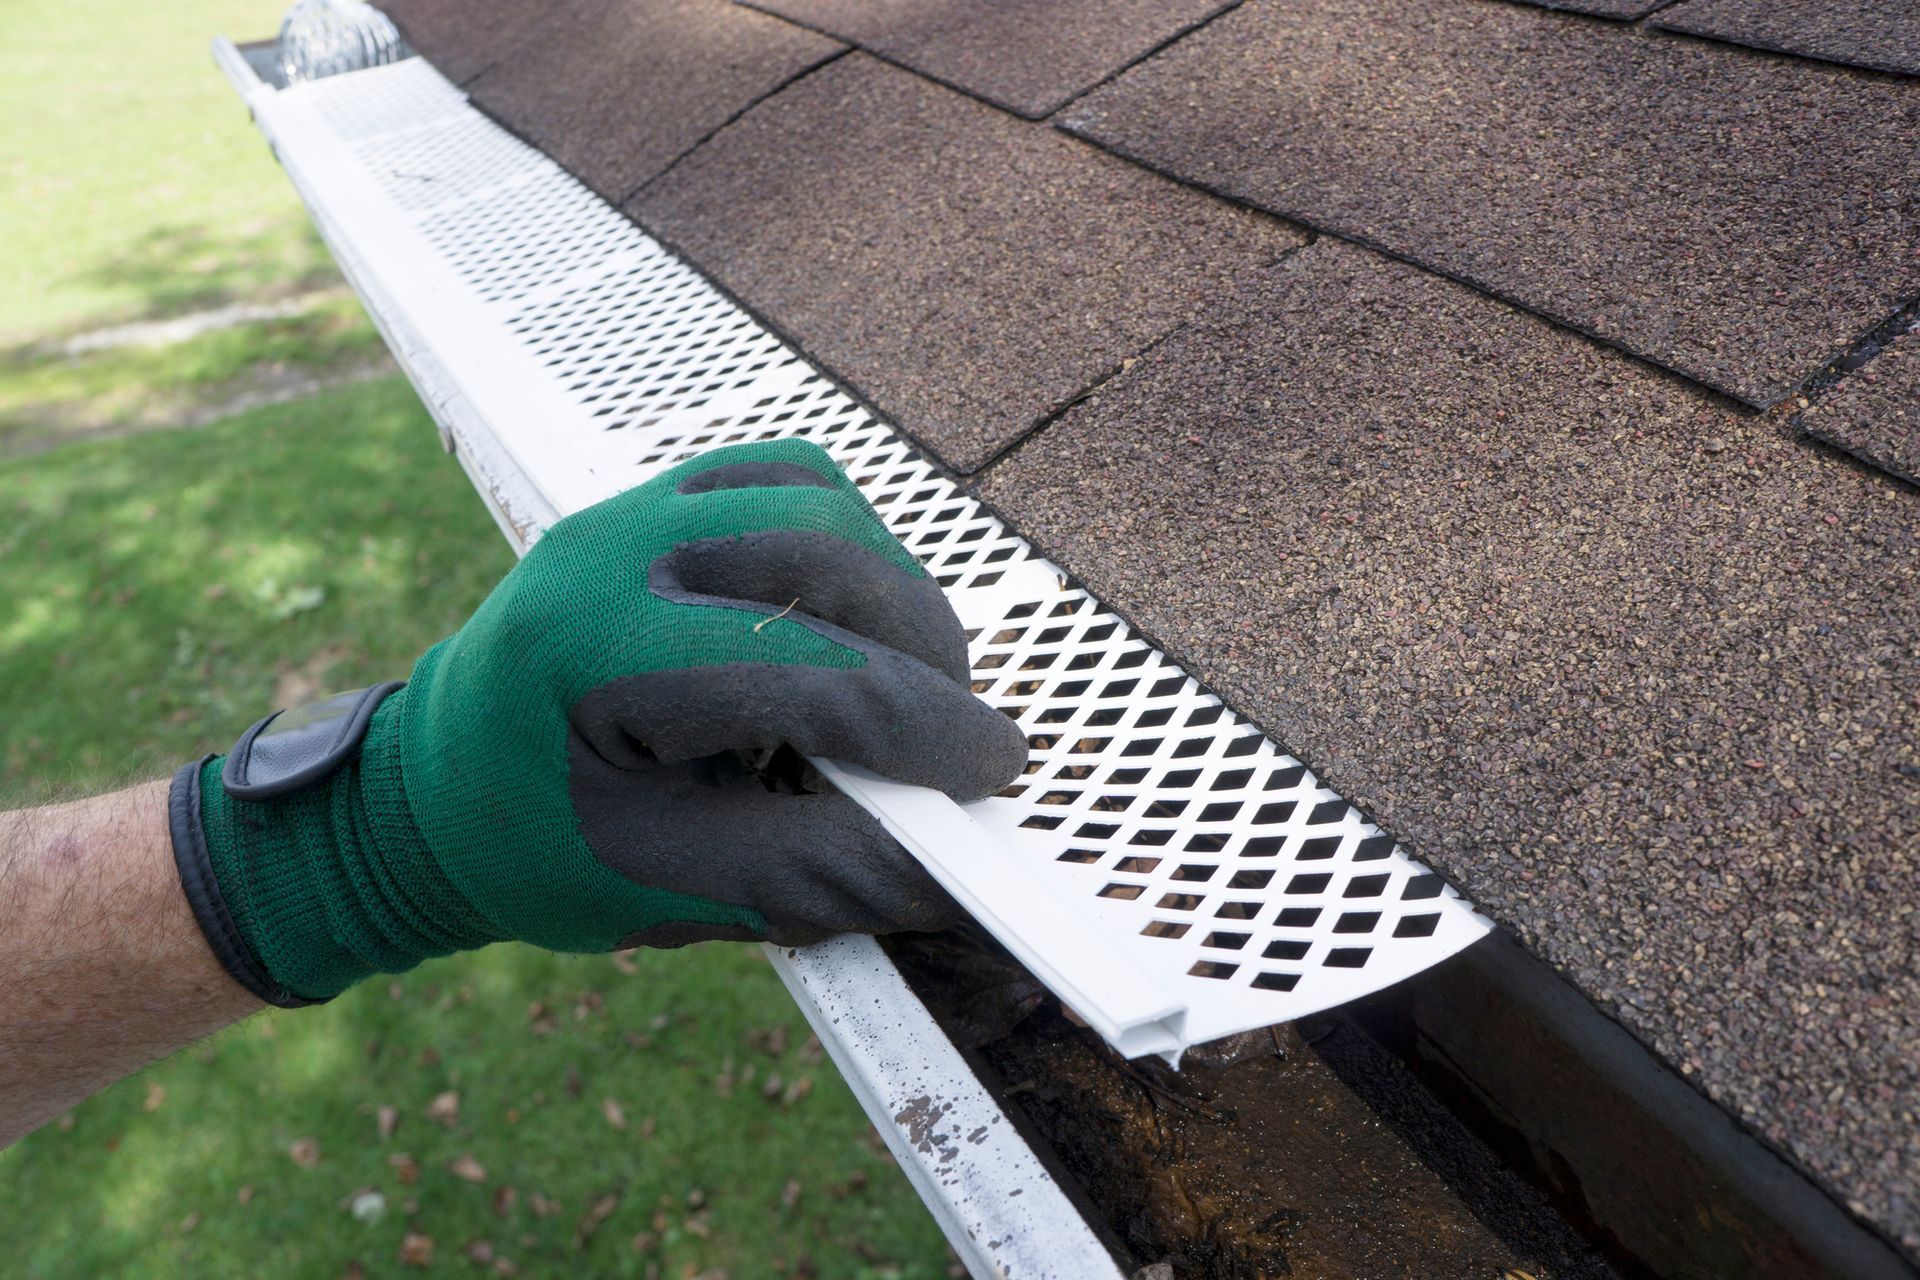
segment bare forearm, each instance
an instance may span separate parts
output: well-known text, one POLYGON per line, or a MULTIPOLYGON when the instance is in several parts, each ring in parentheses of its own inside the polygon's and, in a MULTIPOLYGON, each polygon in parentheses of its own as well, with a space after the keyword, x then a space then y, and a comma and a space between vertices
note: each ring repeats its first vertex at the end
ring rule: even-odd
POLYGON ((181 891, 168 836, 166 782, 156 782, 79 802, 0 814, 0 1146, 5 1146, 96 1090, 261 1007, 214 961, 181 891))

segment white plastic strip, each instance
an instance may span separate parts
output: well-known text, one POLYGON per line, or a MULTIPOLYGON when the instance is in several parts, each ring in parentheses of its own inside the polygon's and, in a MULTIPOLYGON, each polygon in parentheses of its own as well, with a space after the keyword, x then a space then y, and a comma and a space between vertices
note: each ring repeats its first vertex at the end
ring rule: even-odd
POLYGON ((688 456, 725 443, 790 436, 817 441, 848 471, 891 528, 941 582, 971 636, 976 691, 1020 722, 1032 748, 1027 775, 1004 795, 966 807, 964 825, 946 800, 875 780, 842 780, 1065 1000, 1125 1052, 1176 1055, 1180 1047, 1335 1006, 1422 970, 1483 936, 1489 925, 1343 800, 1065 576, 930 463, 680 262, 544 157, 485 119, 425 63, 416 60, 255 96, 253 105, 332 240, 353 246, 471 408, 555 509, 566 513, 639 482, 688 456))
POLYGON ((854 765, 816 760, 817 767, 834 784, 879 818, 892 835, 921 860, 965 909, 993 933, 1042 982, 1127 1057, 1156 1054, 1176 1057, 1184 1047, 1185 1005, 1083 917, 1070 910, 1030 869, 1031 864, 978 824, 966 809, 937 791, 895 782, 854 765))

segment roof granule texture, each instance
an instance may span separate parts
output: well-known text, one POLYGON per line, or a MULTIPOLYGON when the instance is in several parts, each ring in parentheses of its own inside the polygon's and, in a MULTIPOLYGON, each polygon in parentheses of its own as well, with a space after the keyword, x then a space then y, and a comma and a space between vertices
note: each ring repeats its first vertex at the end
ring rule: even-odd
POLYGON ((1808 433, 1920 486, 1920 330, 1902 335, 1799 416, 1798 422, 1808 433))
POLYGON ((1654 11, 1669 0, 1519 0, 1540 7, 1622 20, 1634 20, 1654 11))
POLYGON ((744 0, 758 7, 838 36, 886 58, 1029 118, 1041 118, 1164 42, 1228 7, 1223 0, 898 0, 878 6, 869 0, 744 0))
POLYGON ((1435 268, 1759 405, 1774 403, 1920 292, 1920 83, 1882 82, 1836 68, 1507 4, 1432 0, 1250 0, 1082 99, 1061 116, 1065 127, 1170 174, 1435 268))
POLYGON ((1920 1019, 1920 561, 1920 497, 1897 482, 1807 447, 1775 421, 1738 416, 1688 385, 1450 282, 1338 241, 1321 241, 1243 284, 986 473, 983 495, 1019 528, 1502 921, 1723 1103, 1920 1253, 1920 1019))
POLYGON ((457 84, 466 82, 512 50, 546 21, 547 10, 541 5, 494 0, 375 0, 376 7, 386 13, 409 44, 449 80, 457 84))
POLYGON ((1284 225, 1154 175, 1040 124, 1027 123, 857 52, 797 82, 723 131, 628 204, 644 226, 680 250, 952 466, 969 471, 1183 321, 1234 274, 1271 263, 1304 240, 1284 225))
POLYGON ((1920 74, 1920 5, 1886 0, 1688 0, 1660 13, 1656 26, 1764 49, 1819 58, 1896 73, 1920 74))
POLYGON ((604 198, 618 202, 753 103, 845 48, 841 43, 725 0, 589 0, 548 9, 537 34, 478 77, 469 88, 474 103, 547 153, 604 198))

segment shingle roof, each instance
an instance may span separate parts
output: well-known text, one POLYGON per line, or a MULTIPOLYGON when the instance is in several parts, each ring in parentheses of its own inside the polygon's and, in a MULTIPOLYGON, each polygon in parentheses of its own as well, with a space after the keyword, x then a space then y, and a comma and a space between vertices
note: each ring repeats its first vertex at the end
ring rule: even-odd
POLYGON ((1544 8, 1555 9, 1601 17, 1628 20, 1640 18, 1658 9, 1670 0, 1517 0, 1521 3, 1534 4, 1544 8))
POLYGON ((873 53, 1032 119, 1043 117, 1159 45, 1228 7, 1227 0, 966 0, 903 0, 878 6, 869 0, 748 0, 756 6, 845 39, 873 53))
POLYGON ((1798 419, 1808 432, 1894 474, 1920 485, 1920 330, 1898 338, 1868 366, 1809 409, 1798 419))
POLYGON ((467 0, 380 0, 380 6, 415 50, 431 60, 442 74, 459 84, 469 80, 517 46, 525 36, 539 28, 547 12, 543 6, 532 4, 477 4, 467 0))
POLYGON ((741 120, 639 195, 630 207, 644 225, 685 252, 883 411, 961 471, 972 469, 1176 326, 1239 270, 1271 262, 1305 238, 1281 224, 1146 172, 1048 127, 1028 123, 861 53, 808 77, 741 120))
POLYGON ((1656 24, 1666 29, 1691 33, 1755 47, 1894 72, 1920 73, 1920 7, 1883 0, 1685 0, 1661 12, 1656 24))
MULTIPOLYGON (((1669 33, 1656 24, 1732 8, 1694 0, 1633 24, 1487 0, 1249 0, 1169 42, 1124 0, 994 6, 921 0, 877 12, 828 0, 756 0, 885 55, 850 52, 802 74, 817 35, 759 36, 683 87, 659 54, 738 27, 723 0, 598 2, 543 21, 547 40, 481 80, 480 103, 608 192, 636 180, 630 212, 953 466, 1040 542, 1600 1000, 1700 1085, 1920 1257, 1920 1075, 1920 492, 1911 486, 1918 356, 1909 342, 1832 359, 1920 298, 1920 81, 1669 33), (1758 415, 1708 390, 1791 404, 1758 415), (1043 124, 989 104, 1035 113, 1085 90, 1043 124), (1802 425, 1874 464, 1813 443, 1802 425)), ((520 12, 502 0, 394 0, 431 58, 520 12)), ((1843 3, 1820 9, 1860 62, 1909 66, 1908 29, 1843 3)), ((1818 26, 1782 0, 1755 0, 1735 37, 1790 20, 1802 35, 1818 26)), ((1832 59, 1840 46, 1767 38, 1832 59)), ((1652 6, 1594 0, 1617 18, 1652 6)))
POLYGON ((468 90, 476 106, 509 122, 603 197, 616 203, 755 102, 845 48, 841 43, 743 7, 702 0, 588 0, 552 7, 530 36, 474 79, 468 90))
POLYGON ((1162 171, 1469 281, 1758 405, 1773 403, 1919 290, 1920 97, 1832 68, 1503 4, 1452 0, 1252 0, 1070 107, 1065 126, 1162 171))

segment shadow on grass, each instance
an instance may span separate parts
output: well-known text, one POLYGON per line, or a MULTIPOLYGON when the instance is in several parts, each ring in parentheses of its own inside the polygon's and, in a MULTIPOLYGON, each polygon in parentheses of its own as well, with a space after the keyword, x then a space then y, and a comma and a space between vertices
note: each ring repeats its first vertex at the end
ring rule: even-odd
MULTIPOLYGON (((240 301, 270 301, 341 283, 340 274, 312 226, 271 223, 248 229, 216 228, 201 224, 170 224, 149 229, 119 253, 69 272, 56 285, 133 294, 138 301, 115 309, 113 323, 163 319, 240 301)), ((60 332, 35 335, 31 344, 18 344, 0 354, 18 358, 53 347, 80 330, 100 327, 92 322, 60 332)))
POLYGON ((461 475, 439 451, 431 424, 401 379, 390 378, 247 414, 197 431, 82 445, 0 465, 0 649, 1 801, 41 799, 57 786, 88 789, 159 771, 203 750, 223 746, 270 702, 278 678, 327 650, 338 655, 324 675, 345 688, 404 673, 415 656, 456 627, 512 561, 461 475))
POLYGON ((289 400, 328 385, 364 379, 393 368, 377 332, 352 297, 326 294, 299 300, 293 313, 212 330, 160 345, 113 346, 74 355, 47 352, 43 344, 0 354, 0 458, 41 451, 75 440, 159 428, 202 425, 256 405, 289 400))

